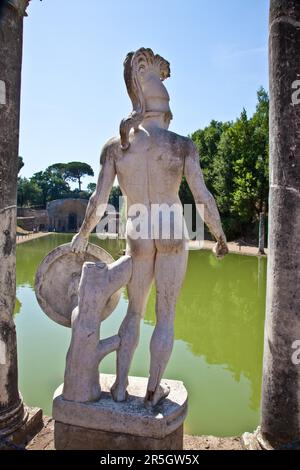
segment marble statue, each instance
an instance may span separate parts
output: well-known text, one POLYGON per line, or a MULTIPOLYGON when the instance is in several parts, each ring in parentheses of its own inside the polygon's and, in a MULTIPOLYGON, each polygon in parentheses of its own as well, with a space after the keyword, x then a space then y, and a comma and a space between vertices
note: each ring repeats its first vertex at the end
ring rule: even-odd
MULTIPOLYGON (((129 302, 127 313, 120 327, 117 337, 113 337, 93 359, 85 362, 82 383, 90 377, 87 393, 83 393, 86 401, 98 399, 100 393, 97 375, 99 361, 108 351, 117 350, 117 365, 116 378, 111 390, 115 402, 126 401, 130 365, 139 340, 140 323, 144 314, 150 289, 154 280, 156 287, 156 323, 150 345, 151 356, 149 377, 145 398, 146 406, 153 407, 169 394, 170 389, 162 384, 162 378, 171 354, 174 340, 174 319, 176 303, 185 274, 188 255, 188 242, 178 193, 182 177, 186 177, 196 203, 205 207, 205 222, 216 240, 214 254, 220 258, 227 254, 228 249, 215 200, 205 185, 196 148, 190 139, 176 134, 168 130, 172 116, 169 104, 169 96, 163 82, 170 76, 170 64, 150 49, 142 48, 128 54, 124 63, 124 78, 133 109, 128 118, 122 120, 120 127, 120 136, 110 139, 104 146, 100 157, 101 168, 96 189, 89 202, 83 224, 71 243, 73 254, 82 255, 87 250, 89 236, 104 214, 111 188, 117 175, 123 195, 127 198, 126 256, 111 271, 122 272, 117 282, 109 284, 106 269, 84 264, 79 287, 79 304, 72 314, 72 341, 67 360, 64 395, 68 398, 69 369, 68 362, 77 354, 75 361, 78 367, 92 351, 84 352, 84 344, 80 338, 85 338, 84 333, 91 328, 90 338, 101 323, 95 315, 122 282, 127 285, 129 302), (160 206, 180 207, 169 220, 170 227, 165 226, 167 222, 161 217, 160 206), (147 223, 147 233, 137 237, 135 222, 137 214, 147 223), (75 337, 82 348, 76 351, 75 337), (170 237, 161 236, 166 228, 170 237), (154 207, 159 216, 153 218, 154 207)), ((82 400, 81 393, 78 399, 75 385, 69 387, 70 399, 82 400)), ((98 335, 91 347, 95 350, 99 341, 98 335)))

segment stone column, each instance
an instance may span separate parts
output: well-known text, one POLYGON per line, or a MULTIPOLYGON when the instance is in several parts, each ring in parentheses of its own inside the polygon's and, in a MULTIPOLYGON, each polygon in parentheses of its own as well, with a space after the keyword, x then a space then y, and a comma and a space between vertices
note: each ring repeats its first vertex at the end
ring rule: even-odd
POLYGON ((300 365, 294 360, 296 340, 300 341, 300 0, 270 0, 270 31, 269 50, 270 72, 270 181, 269 246, 264 362, 262 398, 262 411, 261 432, 264 439, 274 445, 284 442, 294 441, 300 438, 300 365))
POLYGON ((4 1, 1 6, 0 31, 0 437, 8 435, 20 427, 26 419, 22 400, 19 394, 18 387, 17 352, 15 327, 13 318, 16 285, 15 280, 16 208, 16 196, 18 165, 19 126, 22 47, 23 18, 27 1, 4 1))

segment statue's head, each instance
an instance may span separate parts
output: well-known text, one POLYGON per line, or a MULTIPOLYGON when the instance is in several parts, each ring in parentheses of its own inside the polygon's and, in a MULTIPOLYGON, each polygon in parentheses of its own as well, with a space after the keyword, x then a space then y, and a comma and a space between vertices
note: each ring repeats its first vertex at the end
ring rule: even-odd
POLYGON ((163 83, 166 78, 170 77, 170 64, 159 55, 155 55, 151 49, 142 48, 134 52, 130 52, 127 56, 124 62, 124 77, 128 93, 132 103, 133 109, 129 117, 122 120, 120 126, 121 146, 124 151, 130 147, 129 138, 129 133, 132 128, 137 129, 147 115, 163 114, 165 120, 168 122, 172 119, 172 114, 169 105, 169 95, 163 83))

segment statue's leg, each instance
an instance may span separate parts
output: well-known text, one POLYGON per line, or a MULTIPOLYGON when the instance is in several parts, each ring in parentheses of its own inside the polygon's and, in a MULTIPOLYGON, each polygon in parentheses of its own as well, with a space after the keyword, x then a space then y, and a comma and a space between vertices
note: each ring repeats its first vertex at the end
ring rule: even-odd
POLYGON ((188 250, 183 249, 175 253, 166 253, 158 252, 156 257, 155 266, 155 281, 157 294, 156 305, 156 325, 151 339, 150 348, 151 356, 150 369, 150 373, 145 401, 145 403, 153 406, 157 404, 160 400, 168 395, 169 390, 164 388, 160 383, 164 372, 172 351, 174 339, 174 319, 176 303, 182 284, 185 274, 188 255, 188 250))
POLYGON ((140 322, 143 316, 146 307, 147 301, 154 275, 154 266, 155 252, 151 249, 151 253, 142 255, 132 253, 132 276, 128 286, 128 295, 129 301, 127 313, 122 323, 119 331, 119 335, 121 339, 121 343, 117 351, 117 369, 116 380, 111 390, 112 395, 115 401, 125 401, 127 396, 126 391, 128 384, 128 375, 134 352, 138 344, 140 327, 140 322))

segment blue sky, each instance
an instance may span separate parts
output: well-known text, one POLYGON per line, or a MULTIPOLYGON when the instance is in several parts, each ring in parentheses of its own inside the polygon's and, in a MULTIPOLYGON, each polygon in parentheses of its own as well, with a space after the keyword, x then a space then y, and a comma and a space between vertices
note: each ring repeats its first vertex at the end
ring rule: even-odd
MULTIPOLYGON (((99 168, 99 155, 102 145, 112 136, 117 134, 120 120, 129 114, 131 108, 123 80, 123 61, 127 53, 140 47, 150 47, 171 62, 171 78, 165 82, 171 97, 171 108, 174 116, 170 130, 186 135, 208 124, 211 119, 224 120, 234 120, 239 114, 244 106, 250 115, 255 109, 257 89, 261 86, 268 87, 267 48, 268 16, 268 0, 84 0, 31 0, 24 26, 24 40, 20 142, 20 152, 26 164, 20 175, 28 177, 55 162, 86 161, 97 172, 99 168)), ((85 178, 84 186, 92 179, 85 178)))

